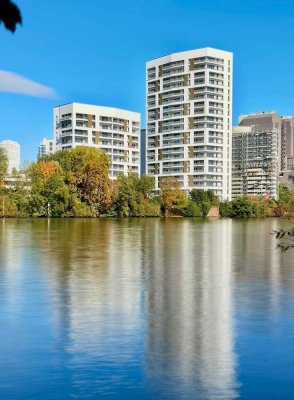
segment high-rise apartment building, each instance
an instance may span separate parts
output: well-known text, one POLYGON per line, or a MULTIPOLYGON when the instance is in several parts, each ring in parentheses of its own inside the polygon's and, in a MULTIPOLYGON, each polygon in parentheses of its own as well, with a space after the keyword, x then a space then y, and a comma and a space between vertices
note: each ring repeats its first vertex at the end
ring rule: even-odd
POLYGON ((232 197, 247 195, 267 195, 274 198, 278 198, 279 158, 278 152, 279 144, 279 134, 277 129, 261 128, 254 125, 250 127, 244 126, 233 127, 232 146, 232 197))
POLYGON ((269 131, 275 130, 278 135, 278 146, 279 168, 280 171, 285 171, 294 170, 294 117, 283 117, 278 114, 274 111, 266 111, 243 115, 239 116, 239 126, 254 126, 255 129, 269 131))
POLYGON ((142 175, 146 175, 146 155, 147 151, 146 144, 146 129, 141 129, 141 143, 140 162, 140 174, 142 175))
POLYGON ((54 140, 52 139, 48 139, 44 138, 41 142, 38 148, 38 158, 40 158, 44 156, 53 154, 55 146, 54 145, 54 140))
POLYGON ((16 142, 11 140, 5 140, 0 143, 0 147, 4 149, 6 153, 8 161, 8 174, 11 174, 14 170, 19 171, 20 167, 20 147, 19 143, 16 142))
POLYGON ((79 103, 68 103, 54 108, 54 141, 56 150, 64 150, 73 148, 77 146, 89 146, 101 149, 109 155, 111 162, 110 177, 115 179, 120 172, 126 175, 133 173, 140 174, 140 114, 138 113, 115 108, 98 106, 79 103))
POLYGON ((169 55, 147 62, 146 69, 147 145, 147 174, 155 177, 156 190, 160 189, 160 180, 165 177, 172 176, 176 177, 180 182, 182 189, 189 191, 195 188, 204 189, 210 189, 222 199, 229 199, 231 195, 231 157, 233 57, 233 53, 210 48, 204 48, 169 55))

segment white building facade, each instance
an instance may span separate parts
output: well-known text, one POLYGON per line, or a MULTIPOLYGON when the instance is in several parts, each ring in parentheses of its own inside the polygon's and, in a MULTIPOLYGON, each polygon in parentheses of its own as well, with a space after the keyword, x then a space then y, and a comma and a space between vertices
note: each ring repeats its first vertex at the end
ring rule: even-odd
POLYGON ((160 180, 165 177, 172 176, 178 179, 183 189, 189 191, 193 189, 211 189, 220 199, 231 199, 231 155, 232 127, 233 53, 210 48, 204 48, 169 55, 149 61, 146 65, 147 153, 147 174, 155 177, 156 190, 160 189, 160 180))
POLYGON ((8 160, 8 174, 11 175, 14 170, 19 171, 20 167, 20 147, 19 143, 16 142, 11 140, 5 140, 0 143, 0 147, 5 150, 8 160))
POLYGON ((79 146, 88 146, 98 148, 102 150, 109 155, 111 162, 110 177, 115 179, 120 173, 127 175, 134 173, 140 174, 140 114, 138 113, 115 108, 98 106, 79 103, 68 103, 54 108, 53 124, 54 128, 54 145, 56 151, 70 149, 79 146))
POLYGON ((38 158, 42 158, 41 157, 53 154, 55 151, 54 140, 52 139, 48 139, 44 138, 41 142, 38 149, 38 158))

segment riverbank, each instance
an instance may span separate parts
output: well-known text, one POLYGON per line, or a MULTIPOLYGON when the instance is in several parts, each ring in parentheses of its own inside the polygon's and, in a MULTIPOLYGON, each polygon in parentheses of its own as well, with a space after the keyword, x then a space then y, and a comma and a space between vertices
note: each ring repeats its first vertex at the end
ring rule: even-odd
POLYGON ((89 217, 208 217, 213 209, 214 216, 234 218, 239 217, 253 218, 258 217, 287 217, 294 216, 294 192, 285 185, 280 185, 279 198, 274 200, 266 195, 253 197, 243 196, 235 198, 231 201, 221 201, 212 190, 193 189, 188 193, 181 189, 181 182, 175 177, 166 177, 160 181, 160 191, 155 195, 155 182, 153 177, 149 176, 140 177, 133 173, 128 176, 120 175, 114 180, 109 178, 110 160, 105 153, 96 149, 87 147, 79 147, 63 152, 58 152, 51 156, 43 158, 27 167, 21 174, 15 174, 12 186, 5 186, 0 174, 0 217, 89 217))

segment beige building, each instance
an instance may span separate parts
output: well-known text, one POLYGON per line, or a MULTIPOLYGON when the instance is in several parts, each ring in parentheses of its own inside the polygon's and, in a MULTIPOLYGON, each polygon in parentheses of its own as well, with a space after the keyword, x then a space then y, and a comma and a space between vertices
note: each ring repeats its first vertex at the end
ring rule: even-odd
POLYGON ((277 132, 279 140, 278 154, 279 156, 279 167, 280 171, 294 170, 294 117, 283 117, 278 114, 274 111, 266 111, 262 112, 259 112, 246 115, 241 115, 239 118, 239 126, 255 126, 259 130, 270 131, 274 130, 277 132))
POLYGON ((294 169, 294 119, 293 115, 288 117, 282 117, 282 134, 285 139, 285 144, 286 150, 285 148, 286 158, 286 170, 289 171, 293 171, 294 169))
POLYGON ((173 176, 178 179, 183 189, 189 191, 195 188, 207 190, 211 189, 220 199, 229 199, 231 195, 231 155, 233 56, 230 52, 209 48, 204 48, 164 56, 147 62, 146 72, 147 144, 147 174, 155 177, 156 189, 160 189, 160 180, 165 177, 173 176))
POLYGON ((279 158, 278 154, 279 136, 278 129, 260 128, 255 125, 249 127, 243 126, 233 127, 232 148, 232 197, 247 195, 267 195, 274 198, 278 197, 279 158))

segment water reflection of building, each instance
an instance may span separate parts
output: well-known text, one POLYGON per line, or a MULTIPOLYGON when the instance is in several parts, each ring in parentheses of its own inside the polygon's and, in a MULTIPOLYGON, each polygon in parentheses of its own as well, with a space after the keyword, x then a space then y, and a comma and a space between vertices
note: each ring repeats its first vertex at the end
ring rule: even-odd
MULTIPOLYGON (((223 398, 232 399, 236 397, 236 382, 234 344, 234 331, 232 299, 234 284, 232 274, 231 239, 231 221, 220 221, 209 224, 203 224, 192 221, 178 221, 172 220, 159 225, 144 247, 150 250, 147 257, 149 261, 148 296, 149 324, 148 331, 148 362, 147 367, 152 380, 165 373, 176 388, 177 382, 184 381, 186 386, 191 388, 191 394, 197 387, 199 399, 223 398)), ((182 393, 177 393, 179 399, 182 393)))
MULTIPOLYGON (((0 219, 0 277, 3 282, 9 282, 9 284, 4 284, 0 291, 0 298, 3 297, 3 301, 10 301, 16 303, 21 298, 22 292, 22 279, 29 274, 28 267, 24 262, 27 254, 27 249, 31 244, 31 240, 30 229, 23 229, 21 221, 13 219, 4 219, 0 219)), ((33 259, 31 259, 31 263, 29 266, 32 270, 33 259)))
MULTIPOLYGON (((290 254, 282 255, 276 249, 276 242, 270 234, 271 230, 289 226, 289 221, 275 220, 227 220, 205 223, 194 219, 142 220, 53 220, 0 221, 0 275, 1 285, 0 298, 11 320, 21 321, 29 333, 26 339, 21 331, 21 342, 30 344, 20 353, 23 360, 38 357, 29 339, 33 335, 47 349, 48 365, 54 365, 54 371, 67 379, 62 383, 78 397, 104 393, 111 390, 126 399, 133 389, 139 393, 143 385, 148 394, 153 390, 162 392, 152 398, 203 399, 233 399, 237 396, 236 359, 234 352, 234 302, 238 308, 238 322, 257 316, 279 317, 287 286, 292 284, 293 271, 290 254), (29 319, 19 313, 20 307, 29 311, 35 318, 29 319), (120 395, 123 387, 126 395, 120 395)), ((3 337, 17 331, 13 326, 6 325, 3 337)), ((270 330, 278 325, 269 323, 270 330)))

